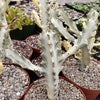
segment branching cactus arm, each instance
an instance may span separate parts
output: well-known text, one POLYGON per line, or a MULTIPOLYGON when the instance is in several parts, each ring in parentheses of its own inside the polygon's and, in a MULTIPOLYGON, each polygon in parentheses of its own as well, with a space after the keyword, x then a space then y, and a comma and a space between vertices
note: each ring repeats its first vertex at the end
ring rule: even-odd
POLYGON ((97 29, 98 15, 98 14, 95 10, 91 10, 88 15, 88 19, 85 27, 84 28, 84 29, 82 33, 83 34, 82 39, 80 43, 80 47, 81 45, 81 44, 85 43, 87 45, 81 48, 82 52, 82 55, 80 60, 81 60, 82 67, 81 65, 80 69, 81 71, 85 71, 86 67, 90 64, 90 59, 91 55, 89 54, 91 54, 91 50, 93 46, 95 38, 96 33, 95 33, 97 29))
POLYGON ((42 28, 41 25, 40 17, 39 17, 37 12, 34 10, 32 10, 32 14, 36 24, 41 28, 42 28))
POLYGON ((39 1, 40 5, 40 14, 41 22, 43 30, 46 29, 47 29, 48 25, 48 19, 49 15, 48 17, 48 11, 47 0, 41 0, 39 1))
POLYGON ((63 9, 59 9, 59 12, 62 18, 66 24, 67 25, 68 25, 71 31, 79 35, 80 33, 80 32, 77 27, 76 24, 72 19, 73 18, 70 18, 68 14, 64 12, 64 10, 63 9))
POLYGON ((74 45, 70 48, 69 49, 66 53, 62 54, 63 55, 59 58, 63 61, 68 57, 76 53, 78 49, 78 46, 77 41, 79 40, 75 40, 74 43, 74 45))
POLYGON ((94 43, 93 46, 95 46, 100 47, 100 43, 94 43))
MULTIPOLYGON (((65 58, 66 57, 67 57, 75 53, 77 50, 82 49, 82 53, 83 57, 80 57, 83 59, 81 61, 85 63, 82 65, 87 64, 85 65, 89 64, 90 59, 90 55, 91 47, 91 45, 92 47, 91 42, 94 42, 92 41, 89 42, 90 39, 95 37, 95 35, 93 34, 97 29, 97 24, 98 14, 95 10, 91 10, 93 11, 88 14, 89 18, 87 21, 86 26, 85 26, 83 31, 79 33, 81 34, 78 36, 78 39, 74 40, 74 46, 71 48, 64 54, 62 54, 64 55, 60 58, 64 60, 65 58), (87 54, 85 57, 86 52, 87 54), (86 59, 87 58, 89 59, 86 59)), ((82 67, 81 69, 83 69, 82 67)))
POLYGON ((19 54, 15 49, 14 51, 12 43, 9 33, 9 31, 5 16, 5 12, 9 2, 9 0, 1 0, 0 5, 0 59, 4 59, 5 56, 9 58, 14 62, 12 63, 15 63, 22 66, 24 68, 26 68, 32 70, 37 70, 41 72, 43 72, 42 68, 34 65, 32 65, 32 63, 24 57, 19 55, 19 54))
POLYGON ((55 28, 67 39, 71 41, 74 41, 76 39, 74 37, 70 35, 70 34, 67 30, 67 29, 63 27, 63 25, 61 21, 55 18, 52 18, 51 21, 55 28))
POLYGON ((58 19, 59 13, 57 8, 51 8, 49 11, 50 16, 50 20, 52 27, 53 25, 53 29, 54 29, 60 33, 61 33, 61 35, 65 37, 67 39, 71 41, 74 41, 76 39, 66 30, 68 29, 64 27, 62 21, 61 21, 58 19))
POLYGON ((42 72, 44 72, 44 71, 40 66, 36 66, 34 65, 27 59, 23 56, 22 56, 15 50, 11 48, 12 49, 6 49, 6 57, 10 58, 14 64, 20 65, 22 68, 28 69, 34 71, 34 70, 42 72))

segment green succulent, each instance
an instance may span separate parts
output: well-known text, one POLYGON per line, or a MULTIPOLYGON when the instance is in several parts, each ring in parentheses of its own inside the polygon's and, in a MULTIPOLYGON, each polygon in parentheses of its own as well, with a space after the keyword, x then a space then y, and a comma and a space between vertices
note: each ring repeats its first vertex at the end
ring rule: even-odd
POLYGON ((15 7, 9 7, 8 9, 7 7, 6 13, 6 17, 8 25, 8 28, 12 29, 11 30, 19 28, 21 30, 23 25, 32 25, 33 23, 33 21, 32 21, 30 16, 26 16, 25 13, 26 12, 24 12, 17 7, 13 8, 15 7))
POLYGON ((68 3, 70 5, 79 10, 83 11, 85 13, 89 12, 91 9, 92 8, 93 8, 99 12, 100 12, 100 3, 98 3, 94 1, 94 2, 80 3, 81 2, 68 3))

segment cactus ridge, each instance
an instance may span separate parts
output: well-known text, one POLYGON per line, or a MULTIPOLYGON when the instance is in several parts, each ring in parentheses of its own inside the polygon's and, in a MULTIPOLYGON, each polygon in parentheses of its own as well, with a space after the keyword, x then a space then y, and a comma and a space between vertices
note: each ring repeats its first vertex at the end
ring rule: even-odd
MULTIPOLYGON (((47 86, 49 91, 55 92, 56 93, 52 93, 55 94, 57 95, 56 91, 57 92, 58 85, 57 87, 59 80, 58 75, 60 71, 59 69, 60 69, 62 63, 59 61, 59 57, 61 56, 61 50, 58 46, 58 39, 57 41, 58 37, 57 34, 50 30, 50 32, 48 32, 45 34, 40 34, 40 40, 42 44, 42 47, 40 48, 45 48, 45 52, 41 52, 43 53, 41 55, 43 59, 41 67, 42 66, 44 68, 47 79, 47 86), (54 86, 53 88, 49 87, 52 85, 50 84, 55 84, 52 86, 54 86), (46 60, 44 59, 45 57, 46 59, 46 60), (43 44, 42 42, 43 40, 43 44), (52 77, 52 81, 51 79, 52 77)), ((55 95, 52 97, 55 98, 55 95)), ((49 94, 50 96, 50 93, 49 94)))

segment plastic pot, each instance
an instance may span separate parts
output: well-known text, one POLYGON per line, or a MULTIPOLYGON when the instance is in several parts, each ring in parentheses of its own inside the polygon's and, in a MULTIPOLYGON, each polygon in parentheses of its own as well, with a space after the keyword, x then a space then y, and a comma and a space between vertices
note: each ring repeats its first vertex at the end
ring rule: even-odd
POLYGON ((20 40, 24 40, 29 36, 35 34, 39 34, 41 31, 41 29, 35 24, 31 25, 26 25, 22 26, 22 30, 17 29, 13 30, 10 31, 10 35, 11 39, 20 40))

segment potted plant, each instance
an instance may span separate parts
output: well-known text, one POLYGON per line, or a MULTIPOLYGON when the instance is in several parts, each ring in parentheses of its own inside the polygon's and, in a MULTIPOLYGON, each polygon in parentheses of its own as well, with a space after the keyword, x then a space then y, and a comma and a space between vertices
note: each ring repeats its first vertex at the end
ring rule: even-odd
POLYGON ((74 3, 70 2, 65 5, 71 7, 74 9, 82 12, 86 14, 87 13, 93 8, 99 12, 100 11, 99 2, 97 2, 97 0, 96 1, 84 2, 72 2, 74 3))
MULTIPOLYGON (((64 77, 60 77, 59 84, 57 85, 59 85, 58 89, 59 93, 59 97, 58 95, 57 100, 61 99, 66 100, 86 100, 84 93, 80 90, 77 89, 74 85, 69 82, 64 77)), ((39 100, 49 100, 47 96, 47 93, 45 81, 46 81, 44 77, 41 78, 33 82, 30 86, 28 91, 23 98, 23 100, 34 100, 32 99, 36 100, 38 99, 39 100)))
POLYGON ((8 22, 8 28, 10 29, 10 33, 11 39, 20 40, 24 40, 29 36, 35 33, 35 30, 33 30, 37 28, 37 26, 31 18, 30 16, 25 15, 25 12, 24 12, 17 7, 13 8, 15 7, 8 7, 5 14, 6 14, 7 24, 8 22))
POLYGON ((5 64, 7 65, 3 65, 2 73, 0 75, 0 99, 2 100, 6 99, 15 100, 21 100, 23 96, 27 91, 30 84, 30 78, 27 72, 23 69, 16 65, 10 64, 5 64))
MULTIPOLYGON (((33 53, 33 52, 32 48, 27 45, 24 41, 16 40, 12 40, 13 46, 13 48, 17 50, 19 53, 20 54, 27 58, 27 59, 31 59, 31 57, 33 53)), ((12 61, 6 57, 5 57, 3 61, 4 64, 8 64, 13 62, 12 61)))
POLYGON ((26 44, 30 46, 32 48, 34 52, 39 53, 40 53, 40 47, 39 38, 39 34, 34 34, 36 35, 32 35, 26 38, 26 44))
MULTIPOLYGON (((64 67, 62 65, 66 58, 73 54, 79 49, 87 45, 87 42, 84 42, 84 40, 88 41, 91 37, 91 35, 92 33, 88 35, 86 34, 81 34, 80 31, 77 30, 77 27, 75 27, 75 23, 69 18, 67 16, 68 26, 69 26, 71 31, 75 30, 75 31, 79 36, 76 40, 63 26, 61 21, 59 20, 58 15, 59 13, 57 12, 60 12, 60 14, 64 14, 62 10, 58 9, 58 8, 57 4, 53 5, 52 2, 50 5, 47 1, 43 0, 39 1, 40 5, 37 4, 39 3, 33 0, 34 3, 39 7, 40 11, 40 17, 39 16, 37 17, 38 14, 34 11, 33 12, 34 18, 36 22, 42 29, 42 31, 39 38, 41 43, 41 54, 42 60, 41 67, 33 64, 27 59, 24 57, 20 55, 13 49, 12 44, 10 40, 9 34, 5 28, 4 23, 4 21, 1 21, 1 22, 2 27, 0 28, 6 33, 4 34, 1 29, 2 36, 0 47, 1 47, 0 53, 1 53, 0 59, 3 59, 3 56, 5 56, 11 59, 13 63, 15 63, 19 65, 23 68, 33 70, 33 71, 35 70, 39 71, 45 75, 46 84, 47 94, 49 100, 56 100, 58 96, 59 92, 58 91, 59 78, 59 74, 64 67), (74 41, 74 44, 72 48, 67 52, 63 54, 62 55, 61 50, 60 39, 61 35, 62 35, 67 39, 71 41, 74 41), (42 19, 40 21, 39 17, 40 18, 42 19), (7 35, 7 37, 3 36, 6 35, 7 35), (6 43, 10 42, 9 43, 9 44, 6 43), (74 27, 73 25, 74 23, 74 27)), ((96 23, 95 21, 96 21, 98 14, 95 10, 92 10, 92 12, 90 12, 91 18, 93 12, 95 19, 96 20, 91 20, 89 21, 93 23, 93 31, 97 28, 95 27, 96 23)), ((3 15, 3 19, 5 19, 4 17, 3 15)), ((3 14, 4 16, 4 13, 3 14)))
MULTIPOLYGON (((83 29, 82 31, 78 31, 78 30, 75 24, 76 23, 73 23, 71 19, 69 21, 67 17, 67 16, 69 16, 64 13, 64 11, 59 13, 61 14, 63 21, 68 25, 70 29, 69 30, 73 32, 73 36, 75 36, 76 40, 74 42, 73 45, 75 45, 74 43, 79 39, 76 43, 78 46, 77 52, 75 54, 75 58, 76 56, 78 60, 70 58, 66 60, 66 67, 64 67, 63 71, 65 75, 64 75, 67 79, 69 78, 72 83, 76 85, 82 89, 86 95, 87 100, 94 100, 99 93, 100 93, 99 84, 99 79, 95 77, 99 77, 99 73, 100 72, 96 72, 97 69, 99 71, 100 65, 97 61, 91 60, 90 57, 91 51, 93 46, 100 46, 99 42, 98 44, 96 44, 94 43, 95 39, 95 37, 98 27, 97 28, 98 20, 98 13, 92 10, 87 14, 87 18, 85 23, 84 21, 83 29), (80 41, 80 37, 82 36, 81 40, 80 41), (76 32, 75 27, 77 30, 76 32), (80 45, 81 47, 81 48, 79 47, 80 45), (78 35, 76 34, 79 33, 78 35), (79 41, 79 44, 77 44, 78 43, 79 41), (93 28, 92 26, 93 24, 93 28), (74 29, 73 27, 74 25, 74 29), (82 46, 83 45, 85 46, 82 46)), ((69 41, 64 41, 64 44, 68 54, 70 50, 76 50, 71 48, 73 48, 73 47, 69 41)), ((60 32, 60 29, 59 25, 57 21, 52 20, 52 22, 56 27, 60 32)), ((73 42, 72 40, 71 42, 73 42)))

